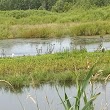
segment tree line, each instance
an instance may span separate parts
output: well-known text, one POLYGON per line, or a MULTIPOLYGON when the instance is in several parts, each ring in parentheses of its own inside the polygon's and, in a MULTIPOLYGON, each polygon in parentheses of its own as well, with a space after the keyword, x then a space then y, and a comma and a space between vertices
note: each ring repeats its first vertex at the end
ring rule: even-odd
POLYGON ((21 10, 36 9, 43 10, 43 9, 51 11, 62 12, 67 11, 73 7, 75 6, 78 7, 76 6, 90 7, 95 6, 100 7, 110 5, 110 0, 0 0, 0 10, 21 10))

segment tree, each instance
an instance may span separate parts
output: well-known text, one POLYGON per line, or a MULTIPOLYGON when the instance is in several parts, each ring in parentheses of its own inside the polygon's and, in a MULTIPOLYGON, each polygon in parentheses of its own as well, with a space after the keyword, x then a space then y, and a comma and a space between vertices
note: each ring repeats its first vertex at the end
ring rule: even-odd
POLYGON ((52 7, 52 11, 61 12, 63 12, 64 2, 63 0, 58 0, 54 6, 52 7))

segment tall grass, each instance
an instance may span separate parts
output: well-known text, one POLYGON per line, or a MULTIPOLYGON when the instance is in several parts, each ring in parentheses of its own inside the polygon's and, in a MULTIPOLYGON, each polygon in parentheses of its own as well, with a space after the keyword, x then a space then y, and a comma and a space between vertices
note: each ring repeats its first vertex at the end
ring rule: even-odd
POLYGON ((51 12, 43 10, 29 10, 25 11, 21 10, 17 11, 18 10, 10 11, 0 11, 0 39, 9 38, 19 38, 26 37, 24 38, 43 37, 60 37, 66 35, 74 36, 83 35, 98 35, 103 34, 101 35, 110 34, 110 18, 109 11, 110 13, 110 8, 108 5, 107 7, 97 8, 92 8, 88 10, 85 11, 85 10, 81 8, 77 9, 74 9, 67 12, 61 13, 51 12))
POLYGON ((58 24, 52 24, 54 23, 49 24, 33 25, 16 25, 12 26, 6 25, 0 25, 0 39, 11 38, 45 38, 60 37, 69 35, 70 36, 85 36, 83 35, 88 36, 99 35, 103 35, 110 34, 110 22, 108 21, 98 21, 94 22, 78 23, 74 23, 58 24))
POLYGON ((65 91, 65 98, 64 102, 60 95, 57 88, 56 89, 60 99, 65 109, 66 110, 80 110, 81 109, 80 105, 83 97, 84 105, 82 108, 82 110, 94 110, 93 102, 97 97, 100 93, 93 95, 92 93, 90 99, 88 99, 86 95, 87 95, 85 90, 87 86, 92 78, 93 72, 93 70, 95 66, 95 63, 92 68, 91 66, 91 68, 84 79, 84 81, 80 83, 79 84, 79 80, 78 75, 76 79, 77 95, 75 97, 75 102, 76 103, 72 104, 71 103, 68 96, 67 95, 65 91))

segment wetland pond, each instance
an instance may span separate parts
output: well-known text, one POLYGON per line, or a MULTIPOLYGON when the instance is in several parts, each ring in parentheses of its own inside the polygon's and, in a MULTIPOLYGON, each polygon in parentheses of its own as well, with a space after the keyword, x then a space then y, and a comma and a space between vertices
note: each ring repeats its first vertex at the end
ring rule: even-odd
MULTIPOLYGON (((1 87, 0 92, 0 109, 3 110, 23 110, 22 106, 25 108, 24 110, 38 110, 37 108, 37 104, 40 110, 50 110, 51 107, 51 110, 64 110, 62 103, 61 105, 61 100, 59 98, 58 94, 54 85, 46 84, 37 88, 33 87, 35 88, 30 87, 26 88, 22 88, 22 90, 17 93, 17 95, 9 90, 3 87, 1 87), (21 107, 21 103, 22 105, 21 107)), ((92 89, 94 94, 95 92, 95 94, 100 92, 101 93, 94 102, 94 110, 109 110, 110 108, 110 85, 109 81, 106 85, 103 83, 94 83, 93 86, 89 84, 86 89, 86 93, 89 98, 92 89)), ((69 97, 71 102, 74 103, 75 99, 74 97, 76 96, 76 90, 77 92, 75 85, 70 85, 72 86, 67 86, 66 85, 65 90, 68 96, 69 97)), ((57 85, 58 90, 61 97, 64 98, 64 86, 59 86, 57 85)), ((83 106, 83 103, 81 103, 81 106, 83 106)))
MULTIPOLYGON (((59 38, 43 39, 35 39, 37 38, 31 39, 12 39, 0 40, 0 54, 1 58, 4 54, 6 57, 11 56, 14 54, 14 56, 34 55, 52 53, 67 51, 71 51, 75 49, 81 50, 79 49, 83 48, 85 49, 89 52, 92 52, 97 50, 100 46, 105 47, 106 50, 110 50, 110 42, 109 35, 108 37, 104 37, 103 39, 99 37, 91 38, 92 37, 85 38, 87 39, 80 37, 74 38, 68 37, 57 39, 59 38)), ((25 108, 24 110, 38 110, 39 107, 40 109, 41 110, 64 110, 62 103, 61 105, 61 100, 59 99, 58 94, 54 85, 46 84, 45 84, 38 87, 25 87, 20 90, 19 89, 16 91, 20 91, 17 94, 13 92, 9 89, 5 87, 1 86, 0 87, 0 109, 3 110, 23 110, 23 109, 22 106, 25 108)), ((109 81, 106 85, 103 83, 94 83, 93 86, 93 91, 94 93, 98 93, 101 92, 101 93, 95 101, 94 104, 95 109, 93 110, 109 110, 110 108, 110 83, 109 81)), ((77 90, 75 85, 69 85, 68 87, 67 85, 65 89, 72 103, 74 103, 75 98, 77 90)), ((62 97, 64 97, 64 86, 56 85, 61 96, 62 97)), ((92 86, 89 84, 86 91, 88 96, 89 97, 92 90, 92 86)), ((83 106, 82 102, 81 105, 82 106, 83 106)))
POLYGON ((99 37, 93 37, 95 38, 90 37, 86 38, 86 39, 82 37, 73 38, 69 37, 64 37, 66 38, 59 38, 61 39, 56 38, 46 39, 36 39, 38 38, 30 39, 12 39, 0 40, 0 56, 4 56, 3 55, 8 57, 9 56, 13 56, 11 55, 17 56, 34 55, 42 54, 53 53, 67 51, 71 51, 75 49, 81 50, 79 49, 83 48, 81 49, 85 49, 89 52, 92 52, 97 50, 97 49, 101 48, 101 46, 105 47, 106 50, 109 50, 110 48, 110 41, 109 37, 104 37, 103 39, 99 37))

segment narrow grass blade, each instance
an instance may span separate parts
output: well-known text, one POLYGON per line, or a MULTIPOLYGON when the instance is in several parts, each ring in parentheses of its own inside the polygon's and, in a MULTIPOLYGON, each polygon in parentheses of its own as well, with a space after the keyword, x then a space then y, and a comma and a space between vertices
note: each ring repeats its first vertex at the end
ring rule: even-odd
POLYGON ((47 96, 45 97, 50 110, 52 110, 50 104, 47 96))
POLYGON ((70 110, 74 110, 73 107, 75 106, 72 106, 68 109, 70 110))
POLYGON ((86 103, 86 105, 81 109, 83 110, 87 110, 88 108, 89 106, 90 108, 90 105, 97 97, 98 96, 101 94, 99 93, 95 95, 86 103))
POLYGON ((80 101, 81 95, 81 89, 79 88, 81 88, 79 84, 77 86, 78 90, 76 98, 75 106, 75 110, 79 110, 80 101))
POLYGON ((71 104, 69 99, 65 91, 65 98, 66 104, 68 109, 70 109, 72 105, 71 104))
POLYGON ((56 86, 55 85, 56 90, 61 101, 65 109, 66 110, 67 110, 67 108, 63 100, 60 95, 58 90, 56 86))
POLYGON ((84 90, 84 94, 83 98, 85 105, 88 101, 87 100, 87 97, 85 92, 84 90))
POLYGON ((81 95, 83 93, 90 80, 91 76, 92 77, 94 66, 95 68, 96 63, 95 63, 90 70, 87 75, 85 79, 84 80, 83 85, 82 83, 81 95))
POLYGON ((11 87, 9 88, 13 88, 12 89, 16 94, 18 100, 23 110, 25 110, 25 108, 24 108, 22 103, 19 98, 16 92, 16 91, 10 82, 4 80, 0 80, 0 82, 2 82, 7 84, 11 87))

